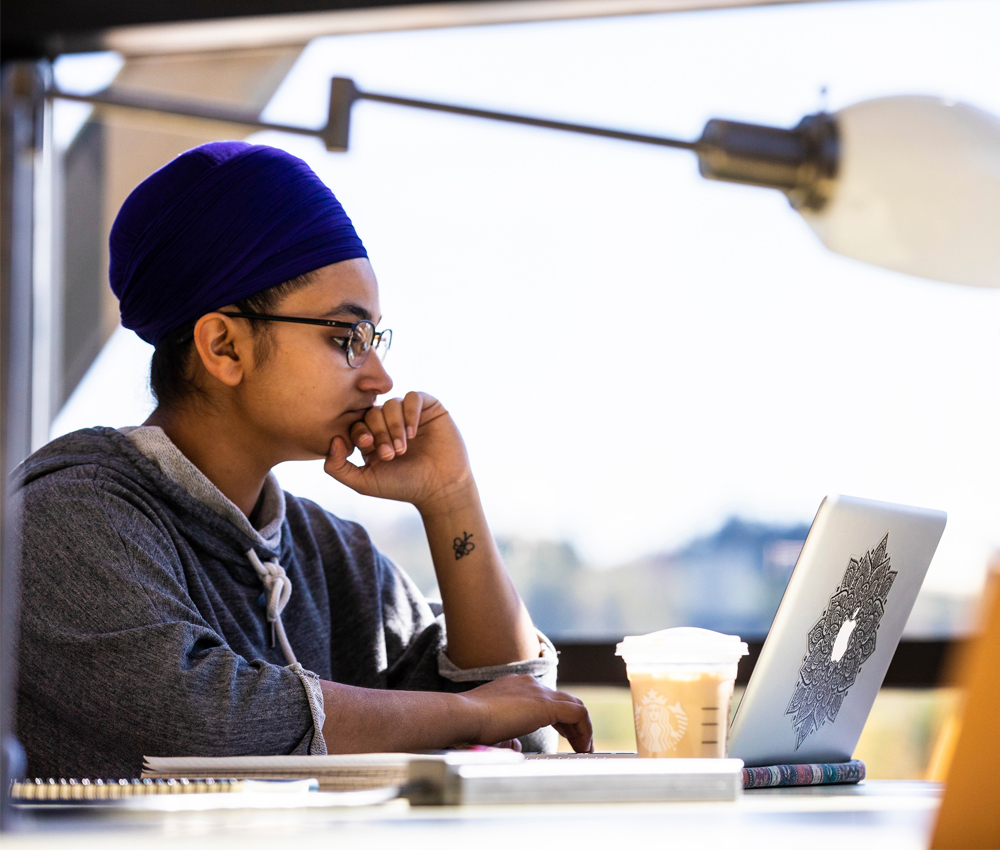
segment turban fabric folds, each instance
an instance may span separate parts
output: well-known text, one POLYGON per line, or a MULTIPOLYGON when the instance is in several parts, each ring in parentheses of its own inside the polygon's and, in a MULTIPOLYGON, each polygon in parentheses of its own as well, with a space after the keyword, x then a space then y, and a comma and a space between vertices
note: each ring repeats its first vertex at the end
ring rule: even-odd
POLYGON ((327 265, 368 255, 351 222, 333 193, 302 160, 276 148, 239 142, 219 142, 200 146, 177 157, 135 188, 118 213, 110 235, 110 284, 119 300, 122 324, 155 346, 169 332, 206 313, 327 265))

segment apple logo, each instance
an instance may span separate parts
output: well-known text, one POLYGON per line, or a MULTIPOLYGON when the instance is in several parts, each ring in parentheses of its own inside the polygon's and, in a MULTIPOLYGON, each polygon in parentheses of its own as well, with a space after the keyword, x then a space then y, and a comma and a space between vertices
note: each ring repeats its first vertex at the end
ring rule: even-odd
POLYGON ((844 621, 838 633, 834 643, 831 655, 831 661, 835 663, 840 661, 846 652, 849 644, 850 638, 857 625, 856 618, 861 608, 856 608, 851 617, 844 621))

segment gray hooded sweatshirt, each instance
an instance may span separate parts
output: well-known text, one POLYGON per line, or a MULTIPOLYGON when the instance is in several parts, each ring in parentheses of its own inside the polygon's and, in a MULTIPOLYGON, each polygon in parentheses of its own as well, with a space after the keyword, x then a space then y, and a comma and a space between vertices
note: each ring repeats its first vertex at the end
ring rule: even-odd
MULTIPOLYGON (((84 429, 57 439, 27 459, 19 469, 18 501, 23 520, 17 735, 27 751, 29 776, 138 777, 144 756, 216 756, 326 753, 320 678, 361 687, 458 692, 503 675, 527 673, 555 686, 556 655, 546 638, 539 659, 491 668, 460 670, 447 658, 444 620, 439 607, 429 604, 405 573, 375 549, 364 529, 282 491, 272 475, 267 480, 253 525, 156 427, 84 429)), ((521 741, 530 749, 553 749, 555 732, 547 728, 521 741)))

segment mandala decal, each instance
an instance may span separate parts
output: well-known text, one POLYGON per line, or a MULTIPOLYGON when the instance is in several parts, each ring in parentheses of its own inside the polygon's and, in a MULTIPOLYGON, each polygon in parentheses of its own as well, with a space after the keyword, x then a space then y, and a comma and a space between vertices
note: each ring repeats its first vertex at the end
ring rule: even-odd
POLYGON ((650 752, 666 752, 675 749, 679 741, 683 738, 688 726, 688 716, 678 701, 668 705, 668 698, 650 689, 638 702, 634 709, 637 734, 646 750, 650 752))
POLYGON ((806 738, 828 722, 834 722, 846 695, 858 676, 862 666, 875 651, 877 630, 885 610, 887 597, 897 573, 890 569, 890 558, 887 551, 888 532, 877 547, 865 553, 860 560, 851 558, 843 578, 818 622, 808 631, 807 651, 800 668, 794 692, 784 714, 791 715, 796 735, 796 751, 806 738))

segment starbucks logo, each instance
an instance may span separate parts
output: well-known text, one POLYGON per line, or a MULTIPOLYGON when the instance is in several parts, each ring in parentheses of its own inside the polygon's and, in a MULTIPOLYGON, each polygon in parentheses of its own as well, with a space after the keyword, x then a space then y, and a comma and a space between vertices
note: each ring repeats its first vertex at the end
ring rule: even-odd
POLYGON ((650 689, 638 702, 635 708, 635 724, 639 741, 646 750, 652 752, 665 752, 675 749, 687 730, 688 724, 687 715, 678 701, 668 705, 667 698, 650 689))

